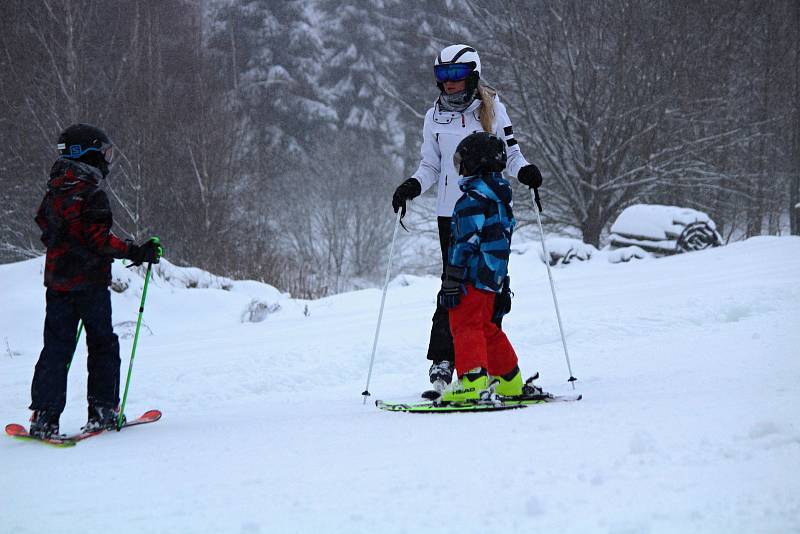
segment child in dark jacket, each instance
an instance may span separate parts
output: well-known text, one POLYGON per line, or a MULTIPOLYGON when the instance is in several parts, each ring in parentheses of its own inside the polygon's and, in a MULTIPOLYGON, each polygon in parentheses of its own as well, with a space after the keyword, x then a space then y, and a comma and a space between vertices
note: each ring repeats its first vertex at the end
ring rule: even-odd
POLYGON ((107 194, 98 186, 108 173, 113 156, 113 145, 103 130, 87 124, 75 124, 63 131, 58 140, 59 158, 52 167, 47 191, 35 219, 42 232, 41 240, 47 248, 43 283, 47 287, 44 345, 35 369, 31 390, 33 415, 31 419, 30 434, 39 437, 50 437, 59 434, 59 418, 65 407, 68 368, 75 349, 78 324, 81 319, 85 327, 88 350, 88 396, 89 413, 86 430, 112 428, 118 415, 120 362, 118 337, 113 332, 109 286, 111 281, 111 264, 114 258, 127 258, 139 265, 145 262, 157 263, 161 252, 158 244, 149 240, 141 246, 121 240, 111 232, 113 221, 107 194))
POLYGON ((454 157, 455 166, 463 177, 459 183, 464 194, 456 203, 452 219, 448 264, 438 299, 440 304, 448 309, 455 350, 455 365, 459 379, 446 389, 442 397, 444 401, 468 401, 480 399, 480 393, 489 387, 489 375, 498 382, 493 386, 497 395, 512 396, 521 395, 523 386, 517 356, 505 334, 493 321, 495 295, 508 286, 508 265, 511 238, 515 223, 512 208, 512 194, 510 186, 502 174, 506 164, 505 142, 490 133, 478 132, 467 137, 459 144, 454 157))

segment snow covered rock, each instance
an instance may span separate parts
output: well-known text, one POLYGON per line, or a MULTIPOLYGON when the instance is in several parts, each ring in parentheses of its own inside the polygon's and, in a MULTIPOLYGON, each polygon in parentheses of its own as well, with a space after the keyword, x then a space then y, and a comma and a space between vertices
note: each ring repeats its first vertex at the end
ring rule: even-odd
POLYGON ((640 247, 636 246, 630 246, 628 247, 618 248, 610 251, 607 256, 610 263, 621 263, 628 262, 634 259, 644 259, 652 257, 651 254, 640 247))
POLYGON ((625 208, 611 228, 610 244, 612 248, 619 248, 635 246, 657 255, 666 255, 699 250, 721 245, 722 241, 714 222, 707 214, 694 209, 671 206, 638 204, 625 208))
POLYGON ((276 303, 269 303, 259 299, 252 299, 246 308, 242 315, 242 322, 260 322, 266 319, 267 316, 280 310, 281 308, 280 304, 276 303))
MULTIPOLYGON (((114 331, 120 339, 133 339, 135 335, 137 321, 128 320, 113 324, 114 331)), ((152 330, 146 322, 142 322, 140 328, 140 336, 152 336, 153 334, 152 330)))
MULTIPOLYGON (((598 251, 593 245, 585 243, 578 239, 568 238, 549 238, 546 244, 549 256, 548 261, 550 266, 563 265, 567 265, 574 261, 587 261, 598 251)), ((541 261, 545 262, 543 250, 539 250, 538 253, 541 261)))

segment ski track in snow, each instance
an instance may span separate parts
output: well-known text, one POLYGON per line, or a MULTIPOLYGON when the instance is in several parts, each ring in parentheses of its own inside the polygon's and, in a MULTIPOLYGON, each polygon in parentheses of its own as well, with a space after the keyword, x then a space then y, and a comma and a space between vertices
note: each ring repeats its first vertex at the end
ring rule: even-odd
MULTIPOLYGON (((800 353, 800 238, 756 238, 726 247, 667 258, 611 265, 601 257, 553 270, 570 353, 582 401, 485 414, 417 415, 383 412, 371 405, 375 398, 412 401, 427 386, 427 338, 438 278, 405 276, 390 287, 367 406, 362 399, 381 291, 365 290, 314 301, 283 301, 281 310, 259 323, 240 322, 250 295, 215 289, 180 289, 157 283, 149 291, 144 321, 153 333, 140 338, 127 409, 130 416, 155 407, 165 412, 161 422, 95 437, 68 450, 0 439, 0 513, 3 532, 243 532, 606 532, 615 534, 677 532, 800 533, 800 353)), ((40 259, 0 266, 0 421, 26 422, 31 376, 41 345, 44 304, 40 259)), ((541 371, 540 385, 557 394, 571 391, 544 265, 531 245, 528 253, 511 256, 513 308, 504 324, 526 374, 541 371)), ((77 353, 61 428, 75 431, 85 420, 85 343, 77 353)), ((113 296, 115 323, 135 320, 141 286, 113 296)), ((124 381, 132 339, 121 339, 124 381)))

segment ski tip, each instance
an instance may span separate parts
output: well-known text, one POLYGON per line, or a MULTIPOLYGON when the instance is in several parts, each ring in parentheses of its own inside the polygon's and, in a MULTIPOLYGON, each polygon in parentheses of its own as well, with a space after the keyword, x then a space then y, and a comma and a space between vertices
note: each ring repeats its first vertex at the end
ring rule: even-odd
POLYGON ((76 442, 64 436, 49 438, 40 438, 31 436, 23 425, 17 424, 8 424, 5 428, 6 433, 13 438, 23 441, 30 441, 39 442, 44 444, 62 448, 71 447, 76 446, 76 442))
POLYGON ((162 412, 156 409, 153 409, 146 412, 140 416, 139 420, 144 420, 149 422, 151 421, 155 421, 159 420, 162 416, 162 412))
POLYGON ((22 425, 13 423, 5 426, 5 432, 10 436, 24 436, 28 434, 27 429, 22 425))

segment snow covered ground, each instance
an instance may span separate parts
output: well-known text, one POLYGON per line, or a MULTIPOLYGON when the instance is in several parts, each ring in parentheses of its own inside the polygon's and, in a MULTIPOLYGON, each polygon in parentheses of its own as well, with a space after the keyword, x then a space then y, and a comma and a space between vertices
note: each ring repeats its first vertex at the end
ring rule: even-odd
MULTIPOLYGON (((381 292, 375 288, 309 302, 292 300, 265 285, 211 279, 188 282, 161 276, 150 289, 128 403, 129 415, 157 407, 165 413, 160 423, 95 437, 69 450, 0 438, 0 532, 390 532, 598 532, 621 533, 699 532, 800 533, 800 238, 756 238, 721 248, 672 257, 611 265, 603 254, 554 270, 578 392, 585 394, 582 402, 533 406, 523 410, 478 414, 420 415, 383 412, 361 401, 381 292)), ((40 346, 44 306, 40 259, 0 267, 0 422, 26 422, 30 382, 40 346)), ((425 352, 437 277, 396 276, 390 288, 371 389, 374 399, 411 400, 427 386, 425 352)), ((510 265, 515 301, 505 324, 526 373, 540 370, 542 387, 559 394, 570 390, 545 269, 538 256, 536 242, 518 243, 510 265)), ((85 345, 80 344, 61 428, 75 431, 85 419, 85 345)), ((141 279, 115 264, 118 277, 128 277, 129 289, 113 294, 114 320, 122 337, 130 333, 141 290, 141 279)), ((132 344, 129 337, 121 339, 124 373, 132 344)))

